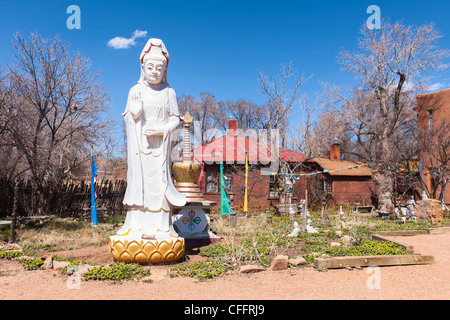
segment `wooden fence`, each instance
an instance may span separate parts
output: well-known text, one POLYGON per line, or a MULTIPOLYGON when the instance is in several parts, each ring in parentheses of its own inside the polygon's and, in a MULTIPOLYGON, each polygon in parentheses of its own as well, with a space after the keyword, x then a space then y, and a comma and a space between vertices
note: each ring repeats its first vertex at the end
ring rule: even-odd
MULTIPOLYGON (((91 186, 83 181, 79 183, 67 183, 58 185, 50 194, 50 196, 47 200, 47 207, 46 212, 42 212, 42 208, 33 208, 33 200, 37 195, 34 194, 30 181, 24 181, 19 184, 18 216, 53 215, 60 217, 80 217, 90 209, 91 197, 91 186)), ((126 182, 123 180, 118 180, 114 182, 106 180, 95 183, 97 208, 107 213, 107 215, 122 214, 124 209, 122 202, 126 187, 126 182)), ((14 198, 14 181, 0 180, 0 217, 11 216, 14 198)))

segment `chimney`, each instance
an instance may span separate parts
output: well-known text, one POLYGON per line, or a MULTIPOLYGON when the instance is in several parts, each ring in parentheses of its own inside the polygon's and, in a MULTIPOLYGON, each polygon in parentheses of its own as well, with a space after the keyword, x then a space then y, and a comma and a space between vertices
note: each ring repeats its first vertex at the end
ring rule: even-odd
POLYGON ((237 120, 231 119, 229 121, 229 126, 228 135, 233 136, 237 135, 236 134, 237 126, 237 120))
POLYGON ((339 144, 336 139, 335 141, 330 147, 330 159, 333 160, 341 160, 340 149, 340 144, 339 144))

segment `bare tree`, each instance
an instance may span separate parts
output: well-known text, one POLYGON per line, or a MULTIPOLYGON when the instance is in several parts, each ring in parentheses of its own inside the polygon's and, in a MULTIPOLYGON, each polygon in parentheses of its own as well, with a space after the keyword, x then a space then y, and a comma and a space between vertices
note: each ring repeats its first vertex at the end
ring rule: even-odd
MULTIPOLYGON (((361 30, 357 51, 353 52, 342 50, 339 57, 344 71, 352 73, 358 81, 359 92, 364 92, 362 96, 354 95, 346 101, 356 115, 366 115, 376 119, 372 126, 373 132, 365 131, 366 125, 362 120, 353 130, 357 132, 364 129, 367 139, 374 139, 376 147, 369 152, 376 153, 375 157, 381 164, 376 177, 379 187, 380 210, 389 211, 393 209, 392 201, 395 169, 397 159, 395 146, 397 141, 402 139, 399 129, 403 121, 409 117, 411 104, 407 103, 411 96, 424 87, 427 74, 438 69, 442 60, 448 56, 448 51, 437 48, 436 43, 442 36, 431 23, 419 26, 406 26, 397 22, 393 24, 384 19, 380 30, 375 29, 371 30, 364 24, 361 30), (367 97, 372 101, 367 103, 367 97)), ((364 141, 358 144, 363 147, 364 141)))
POLYGON ((89 153, 90 146, 95 145, 101 136, 107 133, 108 121, 102 116, 109 108, 109 97, 105 90, 97 80, 99 74, 90 72, 90 61, 78 52, 69 51, 69 45, 57 36, 50 38, 43 38, 37 33, 32 33, 26 38, 19 33, 15 33, 12 44, 16 51, 12 62, 7 71, 9 89, 14 95, 14 99, 10 99, 2 108, 6 109, 7 119, 1 122, 6 127, 1 137, 18 155, 26 172, 21 172, 31 177, 34 193, 40 195, 35 207, 45 210, 42 199, 48 196, 44 194, 44 186, 54 186, 70 175, 71 170, 84 161, 89 153))
POLYGON ((443 119, 433 124, 433 130, 420 130, 418 133, 418 142, 422 165, 423 165, 425 170, 427 170, 431 176, 431 190, 427 190, 429 196, 435 199, 443 200, 446 186, 450 180, 450 170, 449 166, 450 158, 450 121, 443 119), (438 196, 439 186, 440 188, 440 192, 438 196))
POLYGON ((228 122, 231 118, 237 120, 237 124, 238 128, 245 130, 250 129, 260 129, 261 123, 260 119, 265 116, 265 110, 264 106, 260 106, 255 103, 254 102, 242 99, 237 100, 227 100, 224 102, 220 102, 222 112, 220 116, 217 120, 223 130, 228 129, 228 122))
MULTIPOLYGON (((320 101, 319 97, 316 97, 314 103, 311 103, 308 97, 305 95, 299 99, 299 107, 298 112, 300 116, 299 122, 294 126, 290 126, 289 139, 288 143, 291 150, 302 154, 309 158, 314 156, 318 156, 315 143, 316 142, 321 141, 314 138, 314 128, 317 128, 324 105, 320 101)), ((335 128, 333 124, 332 128, 335 128)))
POLYGON ((209 93, 201 93, 198 100, 195 100, 193 96, 182 96, 177 99, 179 108, 182 115, 188 112, 193 116, 194 124, 191 128, 194 139, 193 141, 194 145, 202 145, 215 139, 219 133, 218 127, 220 126, 220 116, 224 114, 221 109, 222 105, 216 101, 215 96, 209 93))
POLYGON ((297 71, 295 70, 292 62, 290 62, 286 65, 282 64, 280 68, 279 74, 274 76, 270 71, 266 76, 260 70, 259 75, 259 80, 262 91, 268 98, 264 106, 265 110, 265 117, 261 117, 260 121, 262 129, 279 129, 283 147, 285 146, 287 135, 288 116, 292 113, 293 106, 299 103, 300 94, 299 87, 309 79, 303 75, 298 75, 297 71))

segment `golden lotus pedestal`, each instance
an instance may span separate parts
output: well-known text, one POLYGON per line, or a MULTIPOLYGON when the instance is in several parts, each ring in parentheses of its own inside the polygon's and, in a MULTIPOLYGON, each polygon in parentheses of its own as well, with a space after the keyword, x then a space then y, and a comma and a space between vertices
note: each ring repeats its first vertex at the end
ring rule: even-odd
POLYGON ((109 239, 109 246, 112 258, 116 262, 150 264, 174 263, 179 261, 183 256, 185 252, 185 239, 180 237, 169 241, 163 240, 162 241, 146 239, 138 240, 128 239, 122 236, 111 236, 109 239))

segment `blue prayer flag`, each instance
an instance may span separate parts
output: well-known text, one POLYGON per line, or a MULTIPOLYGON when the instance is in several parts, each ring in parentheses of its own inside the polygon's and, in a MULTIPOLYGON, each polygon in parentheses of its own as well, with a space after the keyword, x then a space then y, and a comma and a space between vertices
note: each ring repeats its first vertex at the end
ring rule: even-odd
POLYGON ((97 214, 96 203, 95 182, 96 181, 95 177, 97 173, 97 168, 94 162, 93 155, 91 155, 91 218, 92 226, 96 227, 97 225, 97 214))

